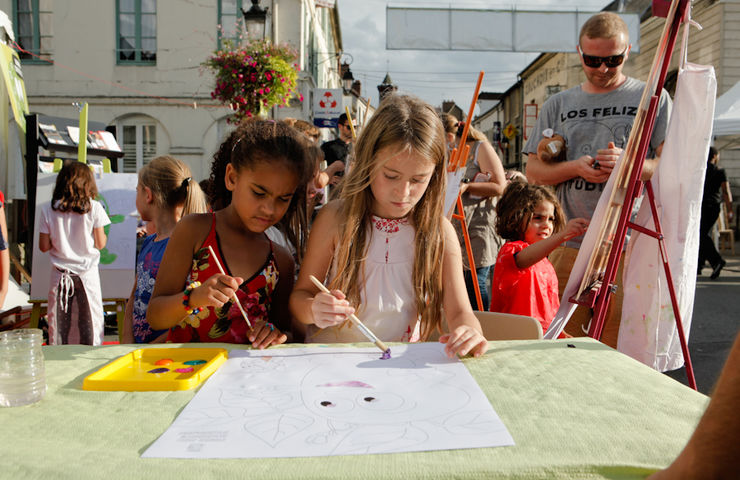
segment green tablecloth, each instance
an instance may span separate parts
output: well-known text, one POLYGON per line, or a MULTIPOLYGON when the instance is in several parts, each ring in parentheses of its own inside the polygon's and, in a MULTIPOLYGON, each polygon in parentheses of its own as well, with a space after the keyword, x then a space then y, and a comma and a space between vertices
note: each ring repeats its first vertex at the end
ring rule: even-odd
MULTIPOLYGON (((178 479, 201 478, 317 479, 332 478, 404 479, 415 478, 641 478, 671 462, 685 444, 708 402, 708 398, 589 338, 552 341, 523 341, 493 342, 485 357, 463 360, 516 441, 513 447, 376 455, 273 459, 211 460, 143 459, 139 455, 165 430, 194 395, 195 390, 172 392, 95 392, 81 390, 84 377, 116 358, 136 348, 132 346, 44 346, 48 391, 43 401, 26 407, 0 408, 0 478, 18 479, 45 478, 95 479, 132 478, 178 479)), ((233 349, 237 345, 208 345, 233 349)), ((181 345, 185 348, 206 345, 181 345)))

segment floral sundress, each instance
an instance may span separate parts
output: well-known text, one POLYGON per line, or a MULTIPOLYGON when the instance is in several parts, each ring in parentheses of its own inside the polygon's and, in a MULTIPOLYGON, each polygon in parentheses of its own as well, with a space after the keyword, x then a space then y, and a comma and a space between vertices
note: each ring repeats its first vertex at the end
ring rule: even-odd
MULTIPOLYGON (((231 299, 220 308, 208 307, 198 313, 185 316, 179 324, 171 328, 167 338, 168 342, 181 343, 200 342, 249 343, 247 336, 249 329, 238 307, 231 299)), ((272 296, 280 278, 273 250, 272 242, 270 242, 270 252, 264 264, 253 276, 242 283, 236 295, 253 326, 258 321, 270 321, 269 316, 272 296)), ((211 257, 208 247, 211 247, 228 274, 231 274, 220 251, 214 215, 211 229, 204 243, 194 256, 191 270, 186 285, 195 281, 203 282, 213 275, 220 273, 217 263, 211 257)))

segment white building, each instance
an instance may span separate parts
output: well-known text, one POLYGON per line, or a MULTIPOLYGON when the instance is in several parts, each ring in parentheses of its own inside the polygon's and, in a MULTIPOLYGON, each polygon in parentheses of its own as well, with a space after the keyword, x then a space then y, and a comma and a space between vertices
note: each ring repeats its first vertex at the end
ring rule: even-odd
MULTIPOLYGON (((237 19, 242 19, 241 8, 250 9, 251 2, 244 0, 115 0, 77 0, 73 1, 35 0, 0 0, 0 10, 6 12, 13 22, 16 40, 34 55, 24 55, 22 68, 31 112, 56 117, 77 118, 78 112, 72 102, 88 102, 90 120, 115 126, 116 135, 126 154, 119 171, 133 172, 157 155, 170 154, 188 163, 199 180, 208 177, 212 156, 230 126, 225 122, 231 111, 210 99, 214 76, 200 65, 218 47, 220 39, 219 26, 228 34, 237 19)), ((266 36, 276 42, 290 43, 299 53, 299 90, 306 100, 293 102, 290 108, 275 109, 270 114, 276 118, 293 117, 311 120, 311 90, 316 87, 339 88, 341 84, 338 68, 342 47, 337 6, 319 7, 331 3, 308 0, 262 0, 262 7, 268 7, 266 36)))

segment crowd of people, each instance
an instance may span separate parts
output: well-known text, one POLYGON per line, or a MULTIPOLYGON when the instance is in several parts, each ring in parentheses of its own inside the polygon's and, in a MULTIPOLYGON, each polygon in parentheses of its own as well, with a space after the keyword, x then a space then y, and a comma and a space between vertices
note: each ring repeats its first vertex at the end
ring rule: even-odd
MULTIPOLYGON (((149 232, 140 247, 121 333, 122 343, 191 342, 248 343, 259 349, 288 342, 330 343, 366 341, 364 335, 347 317, 355 313, 381 341, 416 342, 445 331, 439 338, 449 356, 483 355, 488 347, 474 309, 534 316, 546 331, 559 306, 560 298, 601 193, 626 144, 645 84, 621 72, 630 50, 627 27, 617 14, 600 12, 582 25, 578 49, 586 81, 547 100, 521 154, 528 156, 526 177, 507 172, 487 137, 471 127, 466 143, 469 148, 459 191, 474 265, 470 265, 461 223, 451 222, 443 208, 451 150, 462 148, 463 123, 410 95, 389 95, 356 137, 347 114, 338 118, 338 138, 319 146, 320 130, 306 121, 252 119, 241 124, 226 138, 214 156, 209 180, 198 184, 186 163, 169 156, 157 157, 139 171, 135 205, 149 232), (541 145, 556 137, 564 151, 552 156, 541 145), (327 284, 330 293, 324 293, 312 281, 312 276, 327 284), (473 286, 477 281, 481 295, 479 303, 473 286)), ((40 210, 39 248, 49 252, 53 267, 48 298, 49 344, 101 344, 103 336, 103 313, 98 264, 109 219, 99 201, 93 173, 83 163, 66 162, 59 173, 51 200, 40 210)), ((699 271, 708 260, 715 279, 726 263, 713 247, 709 233, 722 201, 732 206, 725 172, 717 168, 718 151, 710 150, 703 211, 699 271)), ((661 95, 642 179, 648 180, 658 166, 672 103, 665 90, 661 95)), ((621 312, 621 288, 617 285, 601 341, 616 348, 621 312)), ((583 337, 592 312, 581 306, 562 335, 583 337)), ((7 231, 1 214, 0 266, 7 272, 7 231)))
MULTIPOLYGON (((528 157, 526 176, 507 171, 487 137, 471 126, 463 146, 464 123, 412 96, 390 95, 360 130, 345 113, 337 119, 338 138, 320 144, 321 130, 301 119, 246 121, 227 136, 213 158, 210 177, 198 184, 186 164, 170 156, 157 157, 140 171, 135 205, 146 225, 146 236, 141 244, 120 339, 125 343, 234 341, 264 347, 288 341, 346 342, 364 339, 346 317, 355 312, 382 341, 418 341, 445 329, 449 353, 483 353, 485 342, 474 309, 534 316, 546 331, 558 308, 563 290, 600 195, 626 143, 645 84, 621 72, 630 50, 627 26, 617 14, 605 12, 592 16, 581 28, 578 49, 586 81, 551 97, 542 108, 532 134, 521 152, 528 157), (467 151, 459 189, 466 231, 443 210, 450 151, 467 151), (322 293, 308 280, 313 276, 327 283, 332 293, 322 293), (558 140, 558 155, 548 151, 552 139, 558 140)), ((41 251, 49 251, 54 269, 49 294, 49 343, 100 343, 103 335, 102 308, 97 265, 109 219, 97 200, 95 182, 88 169, 72 161, 61 168, 51 202, 42 209, 39 236, 41 251)), ((704 241, 720 198, 731 201, 723 171, 714 167, 717 151, 711 151, 707 181, 713 186, 705 196, 707 210, 699 268, 708 259, 716 278, 725 261, 704 241)), ((642 178, 648 180, 658 164, 671 106, 670 96, 662 92, 642 178)), ((602 342, 616 348, 621 306, 619 285, 607 316, 602 342)), ((584 336, 592 312, 581 306, 563 335, 584 336)))

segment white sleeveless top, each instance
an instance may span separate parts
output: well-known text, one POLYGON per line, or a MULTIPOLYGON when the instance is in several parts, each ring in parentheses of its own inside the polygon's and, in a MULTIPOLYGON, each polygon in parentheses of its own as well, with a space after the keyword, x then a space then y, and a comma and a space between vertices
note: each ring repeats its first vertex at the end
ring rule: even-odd
MULTIPOLYGON (((365 267, 365 285, 361 293, 362 307, 355 315, 382 341, 414 342, 420 339, 420 326, 414 299, 414 292, 412 278, 413 272, 415 231, 408 219, 387 219, 372 216, 372 230, 365 267)), ((307 327, 306 343, 334 343, 367 342, 367 338, 350 321, 343 326, 320 329, 314 324, 307 327)))

